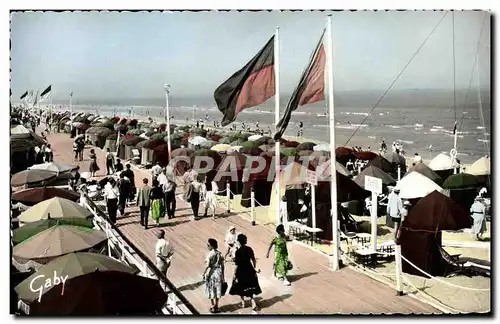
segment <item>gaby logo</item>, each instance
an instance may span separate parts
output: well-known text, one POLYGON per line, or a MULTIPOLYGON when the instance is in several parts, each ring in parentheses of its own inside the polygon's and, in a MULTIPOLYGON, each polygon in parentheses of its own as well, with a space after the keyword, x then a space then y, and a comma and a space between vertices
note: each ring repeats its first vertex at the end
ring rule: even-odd
POLYGON ((65 283, 68 278, 68 275, 64 276, 58 276, 55 270, 53 277, 47 277, 44 275, 40 275, 36 276, 31 280, 30 285, 30 290, 33 292, 38 293, 38 301, 40 303, 43 292, 43 290, 47 291, 54 286, 61 284, 63 285, 61 295, 64 295, 64 287, 65 283))

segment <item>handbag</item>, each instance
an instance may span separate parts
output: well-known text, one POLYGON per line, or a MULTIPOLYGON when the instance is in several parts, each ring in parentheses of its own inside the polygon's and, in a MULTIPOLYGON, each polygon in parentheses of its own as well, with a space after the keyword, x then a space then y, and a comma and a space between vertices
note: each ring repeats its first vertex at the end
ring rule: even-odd
POLYGON ((227 281, 226 283, 225 280, 222 284, 221 291, 221 295, 224 296, 226 294, 228 287, 227 281))

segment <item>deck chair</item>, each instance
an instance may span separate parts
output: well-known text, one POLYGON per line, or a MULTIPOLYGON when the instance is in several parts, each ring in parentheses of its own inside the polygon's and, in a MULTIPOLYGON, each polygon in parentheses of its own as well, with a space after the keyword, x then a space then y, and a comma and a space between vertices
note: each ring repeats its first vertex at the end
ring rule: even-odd
POLYGON ((440 253, 447 265, 445 268, 445 276, 447 276, 451 274, 457 274, 461 273, 464 274, 466 273, 468 269, 466 269, 465 265, 464 267, 465 261, 460 261, 459 259, 459 255, 450 255, 447 251, 442 248, 442 246, 438 247, 440 253))

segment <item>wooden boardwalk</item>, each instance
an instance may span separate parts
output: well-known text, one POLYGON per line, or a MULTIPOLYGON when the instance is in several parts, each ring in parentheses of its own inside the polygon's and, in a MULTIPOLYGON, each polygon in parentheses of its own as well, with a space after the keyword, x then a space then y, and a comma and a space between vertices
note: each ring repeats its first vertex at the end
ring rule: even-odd
MULTIPOLYGON (((246 233, 248 240, 248 245, 253 248, 256 254, 258 266, 261 270, 259 281, 263 292, 257 300, 261 308, 259 314, 422 314, 441 313, 440 311, 410 296, 397 297, 395 290, 350 268, 345 268, 336 272, 329 271, 327 257, 298 244, 290 243, 289 248, 290 257, 294 267, 289 278, 292 285, 288 288, 272 276, 273 257, 266 259, 265 255, 269 243, 274 234, 268 227, 251 225, 250 221, 238 215, 225 215, 221 210, 217 219, 210 218, 193 221, 191 209, 178 195, 176 217, 171 220, 162 220, 159 228, 164 229, 167 237, 174 245, 175 253, 172 266, 167 275, 171 281, 202 314, 208 313, 209 301, 205 298, 202 277, 205 257, 207 253, 207 239, 212 237, 218 240, 221 251, 225 249, 224 238, 230 225, 235 226, 238 232, 246 233)), ((117 223, 122 232, 153 261, 157 228, 144 229, 139 223, 139 215, 137 207, 130 207, 124 216, 118 219, 117 223)), ((67 134, 48 135, 54 151, 54 161, 72 164, 72 142, 67 134)), ((239 307, 239 297, 230 295, 222 298, 220 306, 223 313, 234 314, 249 314, 251 310, 249 305, 244 310, 239 307)), ((146 170, 134 168, 136 184, 141 184, 141 179, 145 177, 152 178, 146 170)), ((95 149, 101 169, 97 175, 104 175, 104 153, 99 149, 95 149)), ((227 262, 225 275, 229 285, 232 277, 233 263, 227 262)), ((85 161, 79 163, 82 172, 88 170, 88 149, 85 149, 85 161)))

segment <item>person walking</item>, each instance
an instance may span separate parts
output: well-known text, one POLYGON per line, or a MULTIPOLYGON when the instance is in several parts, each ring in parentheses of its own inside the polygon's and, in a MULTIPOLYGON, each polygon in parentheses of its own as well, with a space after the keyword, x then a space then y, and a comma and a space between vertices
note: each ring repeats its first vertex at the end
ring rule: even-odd
POLYGON ((140 223, 146 230, 148 227, 148 223, 150 204, 150 200, 151 188, 148 184, 148 179, 144 177, 143 182, 143 187, 139 189, 137 196, 137 200, 136 203, 140 210, 140 223))
POLYGON ((205 207, 204 217, 208 217, 208 211, 210 208, 213 212, 213 219, 217 218, 216 217, 215 215, 217 206, 217 197, 218 187, 215 181, 208 181, 207 177, 206 183, 204 187, 205 207))
POLYGON ((122 216, 125 212, 126 202, 128 197, 130 197, 131 187, 131 185, 129 180, 123 173, 120 175, 119 188, 119 211, 122 216))
POLYGON ((122 172, 123 170, 123 164, 122 164, 120 159, 118 158, 117 158, 115 163, 114 168, 116 172, 122 172))
POLYGON ((173 178, 172 174, 166 175, 166 169, 164 169, 162 174, 158 177, 164 182, 162 186, 164 195, 164 201, 168 218, 171 219, 175 217, 176 203, 176 198, 175 194, 176 188, 176 184, 173 178))
POLYGON ((73 143, 74 160, 75 161, 77 161, 79 156, 79 147, 78 140, 75 140, 73 143))
POLYGON ((78 142, 78 153, 79 161, 83 161, 83 156, 85 145, 85 143, 83 139, 79 139, 78 142))
POLYGON ((483 240, 483 233, 487 230, 486 221, 486 208, 482 202, 480 197, 476 197, 475 200, 470 209, 471 216, 473 220, 472 234, 476 240, 483 240))
POLYGON ((238 234, 237 236, 236 232, 236 228, 233 226, 231 226, 225 238, 225 242, 227 246, 227 251, 224 257, 225 260, 229 254, 230 256, 231 254, 231 259, 233 259, 234 261, 235 253, 237 248, 236 246, 238 234))
POLYGON ((268 259, 271 250, 274 246, 275 253, 274 272, 280 281, 282 281, 285 286, 290 286, 290 282, 286 278, 288 271, 292 269, 292 265, 288 258, 288 254, 287 245, 288 237, 285 233, 284 226, 281 224, 277 226, 276 231, 277 235, 273 238, 269 246, 266 256, 268 259))
POLYGON ((164 195, 163 190, 160 188, 158 180, 152 180, 152 188, 150 194, 151 215, 153 219, 156 223, 156 226, 159 226, 159 222, 161 218, 164 218, 165 214, 164 195))
POLYGON ((190 183, 186 194, 186 199, 191 205, 194 220, 199 220, 198 215, 200 199, 200 195, 202 188, 202 184, 200 181, 200 176, 198 176, 194 181, 190 183))
POLYGON ((107 209, 110 220, 114 225, 116 223, 117 215, 118 199, 119 195, 119 191, 116 185, 116 181, 114 179, 110 179, 104 188, 104 196, 106 200, 107 209))
POLYGON ((260 272, 257 268, 255 255, 253 249, 247 246, 247 237, 243 234, 239 234, 237 240, 240 246, 235 254, 235 265, 232 285, 229 294, 240 296, 241 300, 241 307, 245 309, 245 297, 250 298, 253 312, 259 310, 254 297, 262 293, 259 283, 257 274, 260 272))
POLYGON ((158 177, 162 172, 162 166, 161 168, 160 163, 159 161, 151 168, 152 180, 154 180, 158 179, 158 177))
POLYGON ((106 174, 109 175, 113 174, 114 172, 114 155, 110 152, 110 148, 107 148, 106 151, 106 174))
MULTIPOLYGON (((174 253, 173 247, 171 243, 165 239, 165 234, 164 230, 160 230, 157 234, 158 241, 157 241, 155 249, 156 265, 160 272, 167 278, 167 272, 170 266, 172 261, 172 257, 174 253)), ((160 285, 165 291, 165 285, 161 279, 160 281, 160 285)))
POLYGON ((391 220, 394 225, 395 231, 395 235, 397 235, 398 230, 401 224, 401 214, 403 207, 402 199, 399 196, 399 192, 400 192, 399 188, 395 188, 388 198, 387 209, 387 217, 390 217, 391 220))
POLYGON ((90 160, 89 171, 91 175, 91 177, 95 177, 96 172, 100 170, 97 163, 97 157, 93 148, 90 151, 90 160))
POLYGON ((211 301, 210 313, 216 313, 220 312, 219 307, 219 299, 223 296, 224 272, 224 259, 221 252, 218 249, 218 243, 214 238, 209 238, 207 246, 209 250, 209 252, 206 258, 206 266, 203 274, 203 278, 205 282, 205 291, 206 297, 211 301))
POLYGON ((136 190, 135 181, 135 177, 134 173, 131 169, 131 165, 130 164, 126 164, 126 169, 120 174, 124 174, 129 180, 131 185, 131 196, 132 198, 135 194, 136 190))
POLYGON ((53 154, 50 143, 49 145, 48 143, 45 149, 44 155, 45 159, 45 162, 53 162, 53 154))

